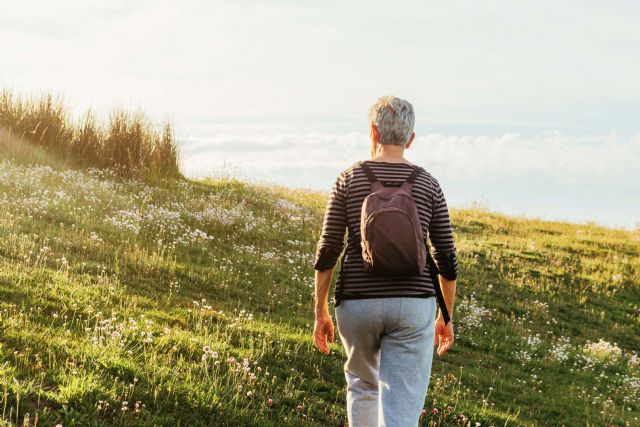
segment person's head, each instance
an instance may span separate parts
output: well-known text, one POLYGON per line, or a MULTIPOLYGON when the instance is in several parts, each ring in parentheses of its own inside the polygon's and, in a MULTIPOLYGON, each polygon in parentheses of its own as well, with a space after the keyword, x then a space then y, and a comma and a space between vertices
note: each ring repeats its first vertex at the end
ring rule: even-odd
POLYGON ((393 96, 383 96, 378 99, 376 103, 371 106, 368 113, 371 127, 371 138, 373 144, 390 145, 399 146, 403 148, 408 148, 415 136, 413 131, 415 122, 415 117, 413 106, 406 100, 393 96))

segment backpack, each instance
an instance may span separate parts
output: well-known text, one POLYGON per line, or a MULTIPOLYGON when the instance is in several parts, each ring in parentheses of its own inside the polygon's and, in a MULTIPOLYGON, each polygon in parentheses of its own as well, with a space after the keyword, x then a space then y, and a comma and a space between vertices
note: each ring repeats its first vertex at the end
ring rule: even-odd
POLYGON ((430 253, 423 231, 417 207, 412 196, 412 187, 417 177, 424 169, 417 165, 404 183, 380 182, 366 163, 360 161, 360 165, 371 185, 372 191, 364 200, 361 211, 361 238, 360 242, 365 271, 375 274, 387 276, 413 276, 421 274, 428 263, 435 292, 446 325, 450 320, 438 278, 438 268, 430 253))
POLYGON ((408 179, 403 183, 393 185, 388 182, 386 186, 379 182, 367 164, 361 162, 361 166, 372 186, 372 191, 364 200, 361 211, 361 247, 365 271, 378 275, 391 276, 413 276, 421 274, 426 265, 426 248, 418 210, 411 193, 412 186, 422 168, 415 167, 408 179))

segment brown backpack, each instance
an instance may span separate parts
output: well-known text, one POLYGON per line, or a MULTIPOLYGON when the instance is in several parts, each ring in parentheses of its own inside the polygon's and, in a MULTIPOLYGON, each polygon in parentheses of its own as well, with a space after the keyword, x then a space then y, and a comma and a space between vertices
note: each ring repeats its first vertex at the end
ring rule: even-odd
POLYGON ((412 186, 421 171, 420 167, 415 167, 408 179, 402 183, 380 183, 367 164, 361 162, 361 167, 372 185, 372 191, 364 200, 361 212, 361 247, 365 271, 379 275, 392 276, 413 276, 421 274, 426 265, 426 247, 418 210, 411 193, 412 186))

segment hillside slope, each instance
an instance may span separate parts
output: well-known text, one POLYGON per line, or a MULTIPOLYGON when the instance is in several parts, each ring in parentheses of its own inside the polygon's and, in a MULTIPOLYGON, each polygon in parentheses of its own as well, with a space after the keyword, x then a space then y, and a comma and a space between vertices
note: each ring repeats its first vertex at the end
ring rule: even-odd
MULTIPOLYGON (((233 180, 167 181, 161 185, 121 179, 105 171, 58 171, 46 166, 21 166, 6 160, 0 164, 0 376, 2 420, 15 424, 70 425, 342 425, 345 421, 343 364, 345 355, 337 342, 329 358, 314 351, 310 337, 313 318, 313 256, 326 199, 323 194, 248 184, 233 180)), ((457 344, 442 358, 436 357, 422 425, 640 425, 640 233, 598 227, 512 218, 480 210, 451 210, 461 266, 455 317, 457 344)))

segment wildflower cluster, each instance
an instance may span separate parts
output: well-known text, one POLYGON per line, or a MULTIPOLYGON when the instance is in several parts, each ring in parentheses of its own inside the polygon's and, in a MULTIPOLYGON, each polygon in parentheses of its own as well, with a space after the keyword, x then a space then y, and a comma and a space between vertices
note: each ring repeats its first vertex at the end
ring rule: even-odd
POLYGON ((583 352, 587 355, 603 361, 607 361, 614 362, 620 358, 622 354, 622 350, 618 347, 616 343, 610 343, 602 338, 597 342, 592 342, 588 339, 587 342, 582 348, 583 352))

